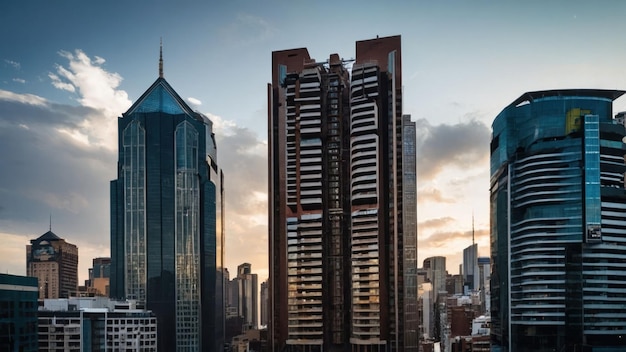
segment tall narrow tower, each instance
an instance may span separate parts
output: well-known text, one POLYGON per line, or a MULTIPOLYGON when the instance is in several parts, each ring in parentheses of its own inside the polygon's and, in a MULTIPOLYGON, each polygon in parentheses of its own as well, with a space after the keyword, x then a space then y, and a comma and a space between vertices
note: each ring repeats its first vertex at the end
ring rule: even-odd
POLYGON ((251 272, 251 263, 243 263, 237 267, 238 289, 238 307, 239 315, 244 318, 242 319, 246 329, 258 329, 258 275, 251 272))
POLYGON ((163 64, 161 51, 158 78, 118 121, 118 179, 111 181, 111 297, 135 300, 154 312, 158 320, 158 350, 222 351, 224 339, 223 270, 224 251, 223 210, 223 174, 218 167, 216 145, 211 122, 207 117, 191 109, 172 88, 163 76, 163 64))
POLYGON ((269 293, 270 301, 269 334, 273 350, 313 351, 342 350, 365 351, 417 350, 416 267, 415 144, 415 125, 402 113, 400 36, 396 36, 356 42, 356 61, 349 76, 349 66, 335 53, 325 62, 315 62, 304 48, 272 52, 272 83, 268 86, 269 125, 270 265, 269 293))

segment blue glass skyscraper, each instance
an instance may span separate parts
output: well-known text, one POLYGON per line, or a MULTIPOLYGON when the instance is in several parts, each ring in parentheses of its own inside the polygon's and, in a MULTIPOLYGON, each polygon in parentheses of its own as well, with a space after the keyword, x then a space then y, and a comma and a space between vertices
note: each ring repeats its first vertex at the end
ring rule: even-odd
POLYGON ((223 221, 223 174, 218 167, 216 146, 211 120, 190 108, 163 78, 161 59, 158 78, 118 121, 119 150, 118 179, 111 182, 111 297, 136 300, 155 313, 158 320, 158 346, 160 351, 223 351, 224 330, 223 279, 224 242, 223 221))
POLYGON ((501 112, 493 122, 491 146, 491 238, 492 274, 491 279, 492 351, 624 351, 626 347, 626 194, 624 182, 626 146, 623 141, 626 129, 612 118, 612 102, 625 92, 612 90, 543 90, 525 93, 501 112))

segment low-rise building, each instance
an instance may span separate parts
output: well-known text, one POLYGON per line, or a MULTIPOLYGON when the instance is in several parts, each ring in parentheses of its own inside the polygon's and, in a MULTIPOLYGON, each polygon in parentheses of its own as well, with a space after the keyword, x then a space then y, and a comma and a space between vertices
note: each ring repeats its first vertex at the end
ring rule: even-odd
POLYGON ((107 351, 157 351, 157 321, 153 313, 137 306, 134 302, 120 302, 101 297, 79 297, 67 299, 45 299, 38 313, 39 317, 39 351, 107 351))

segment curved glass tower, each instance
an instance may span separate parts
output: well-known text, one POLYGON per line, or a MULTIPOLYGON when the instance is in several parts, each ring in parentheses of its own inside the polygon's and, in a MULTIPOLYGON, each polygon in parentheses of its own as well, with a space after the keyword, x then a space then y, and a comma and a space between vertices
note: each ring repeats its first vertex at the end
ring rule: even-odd
POLYGON ((612 102, 625 92, 610 90, 551 90, 526 93, 503 110, 493 122, 491 148, 491 240, 492 262, 491 290, 492 340, 495 350, 508 351, 546 351, 581 350, 582 346, 603 347, 602 351, 623 350, 626 346, 626 195, 624 187, 625 128, 612 119, 612 102))
POLYGON ((119 148, 118 179, 111 182, 111 297, 135 300, 154 312, 158 321, 158 348, 164 351, 223 351, 224 334, 223 275, 223 174, 217 166, 216 147, 211 120, 190 109, 161 75, 153 84, 119 120, 119 148))

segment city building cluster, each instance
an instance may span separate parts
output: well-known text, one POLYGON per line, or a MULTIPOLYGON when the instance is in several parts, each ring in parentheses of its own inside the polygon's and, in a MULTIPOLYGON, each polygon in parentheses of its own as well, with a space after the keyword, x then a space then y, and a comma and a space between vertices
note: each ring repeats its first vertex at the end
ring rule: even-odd
POLYGON ((164 78, 161 49, 158 78, 118 120, 118 151, 117 178, 110 183, 111 215, 111 256, 94 258, 83 286, 78 283, 79 249, 50 230, 26 244, 26 276, 0 274, 0 351, 140 351, 433 352, 626 351, 626 113, 613 113, 613 101, 626 93, 618 90, 568 89, 527 92, 503 109, 493 120, 490 148, 490 255, 481 257, 473 236, 458 254, 463 259, 458 271, 446 268, 446 257, 428 256, 418 267, 416 125, 403 111, 401 36, 356 41, 356 58, 347 60, 334 53, 321 62, 311 58, 306 47, 272 52, 272 80, 268 87, 268 141, 269 277, 260 283, 250 263, 241 263, 232 274, 225 266, 225 189, 232 188, 218 164, 218 151, 212 120, 189 107, 164 78))

